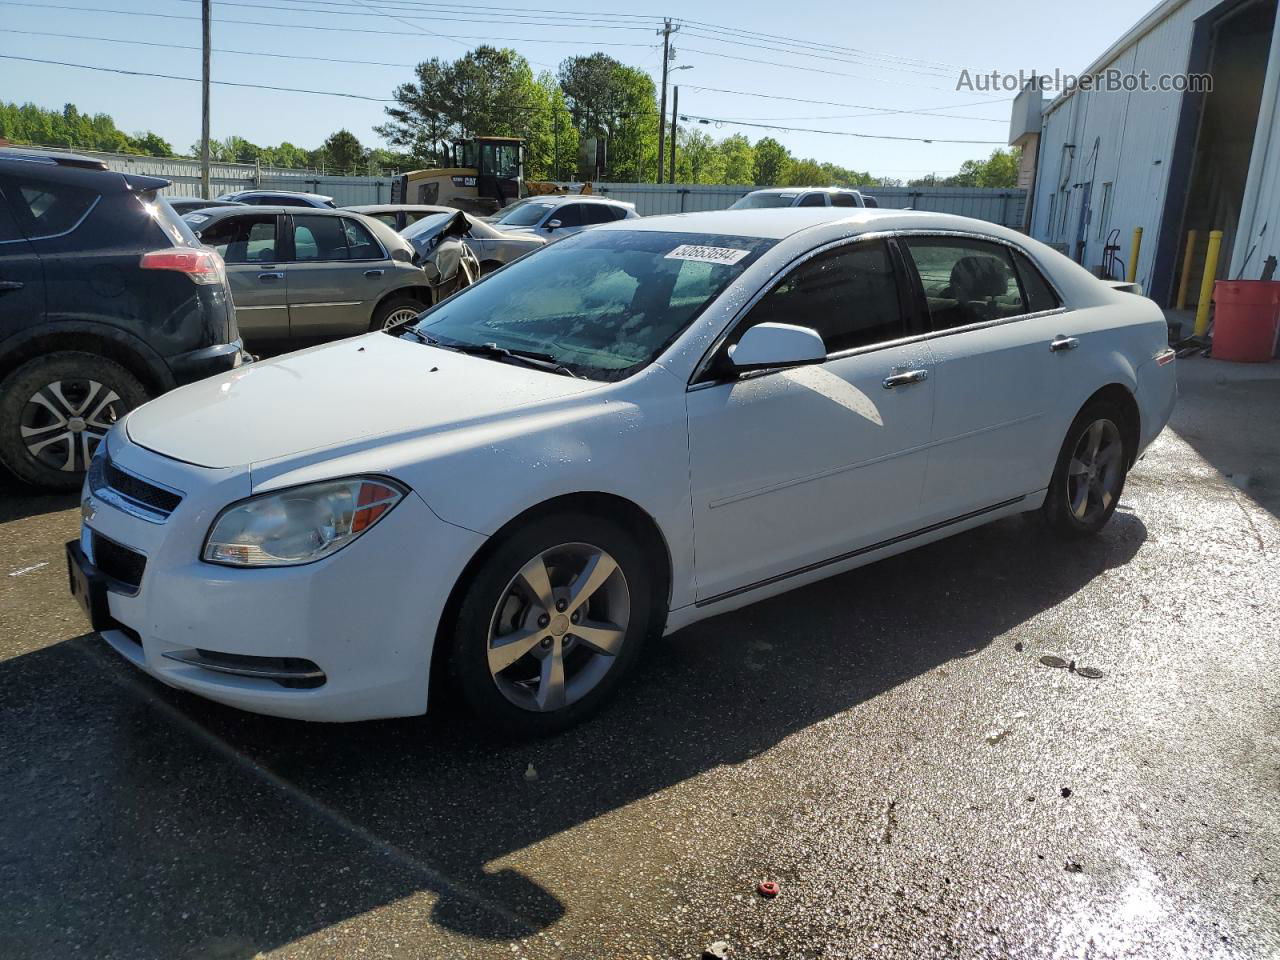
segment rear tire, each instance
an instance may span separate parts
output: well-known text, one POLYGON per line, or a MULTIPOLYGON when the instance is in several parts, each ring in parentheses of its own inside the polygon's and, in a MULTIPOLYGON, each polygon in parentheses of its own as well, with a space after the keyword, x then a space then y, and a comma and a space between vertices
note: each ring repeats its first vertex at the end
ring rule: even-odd
POLYGON ((0 383, 0 463, 21 480, 39 487, 58 490, 76 490, 81 486, 89 458, 114 423, 129 410, 146 402, 149 393, 140 381, 120 364, 95 354, 67 351, 38 357, 17 368, 0 383))
POLYGON ((585 720, 608 700, 636 660, 651 625, 655 600, 650 560, 631 536, 615 522, 593 515, 567 512, 536 519, 503 539, 467 577, 455 619, 441 632, 449 680, 470 713, 486 726, 506 737, 526 738, 555 734, 585 720), (540 570, 547 572, 539 588, 540 570))
POLYGON ((391 297, 374 311, 370 326, 370 331, 375 332, 385 330, 391 327, 403 326, 428 307, 416 299, 408 296, 391 297))
POLYGON ((1117 506, 1134 453, 1129 447, 1124 413, 1117 405, 1104 401, 1088 404, 1077 416, 1069 429, 1060 452, 1042 511, 1043 518, 1058 535, 1068 539, 1076 539, 1097 534, 1109 521, 1117 506))

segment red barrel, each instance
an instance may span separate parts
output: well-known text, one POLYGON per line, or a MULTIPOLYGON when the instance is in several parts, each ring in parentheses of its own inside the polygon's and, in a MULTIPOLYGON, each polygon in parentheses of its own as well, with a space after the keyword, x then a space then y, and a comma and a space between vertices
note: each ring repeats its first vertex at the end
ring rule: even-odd
POLYGON ((1280 325, 1280 281, 1246 280, 1227 281, 1218 279, 1215 283, 1213 299, 1216 305, 1213 335, 1212 356, 1217 359, 1241 362, 1261 362, 1270 360, 1275 355, 1278 329, 1280 325))

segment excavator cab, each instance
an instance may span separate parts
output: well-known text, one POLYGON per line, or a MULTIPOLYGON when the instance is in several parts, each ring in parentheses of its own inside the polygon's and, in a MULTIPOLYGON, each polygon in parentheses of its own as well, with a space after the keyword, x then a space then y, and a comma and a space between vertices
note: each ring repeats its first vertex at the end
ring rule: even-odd
POLYGON ((487 215, 520 198, 523 179, 523 140, 515 137, 477 137, 452 143, 449 153, 450 167, 414 171, 396 178, 392 186, 392 203, 448 205, 479 215, 487 215))

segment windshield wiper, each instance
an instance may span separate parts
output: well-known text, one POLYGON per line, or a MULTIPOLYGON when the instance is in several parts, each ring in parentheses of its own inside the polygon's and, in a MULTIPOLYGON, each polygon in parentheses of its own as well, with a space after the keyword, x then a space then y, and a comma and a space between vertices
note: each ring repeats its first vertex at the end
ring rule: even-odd
POLYGON ((500 347, 495 343, 471 344, 434 342, 433 345, 470 355, 517 362, 529 367, 581 379, 586 379, 559 362, 550 354, 500 347))
POLYGON ((400 331, 400 335, 407 333, 412 335, 422 343, 427 345, 436 346, 442 346, 442 344, 435 338, 411 326, 405 326, 400 331))

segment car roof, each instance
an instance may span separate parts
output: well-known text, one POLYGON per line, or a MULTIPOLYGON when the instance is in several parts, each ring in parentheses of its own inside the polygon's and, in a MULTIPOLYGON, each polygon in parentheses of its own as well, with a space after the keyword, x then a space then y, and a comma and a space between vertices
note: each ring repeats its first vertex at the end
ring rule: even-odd
POLYGON ((860 189, 852 188, 825 186, 794 186, 792 187, 781 187, 763 188, 750 191, 747 195, 754 194, 780 194, 810 192, 837 193, 860 193, 860 189))
POLYGON ((0 159, 30 162, 36 162, 100 170, 108 170, 107 164, 102 160, 68 152, 44 150, 14 146, 0 147, 0 159))
POLYGON ((803 231, 828 225, 838 225, 845 232, 873 232, 895 230, 934 230, 976 232, 1025 244, 1027 237, 994 223, 950 214, 882 208, 836 207, 822 206, 723 210, 664 215, 625 220, 597 226, 593 230, 634 230, 674 232, 780 240, 803 231))
POLYGON ((573 202, 584 202, 603 203, 630 207, 634 207, 634 203, 597 195, 587 194, 549 194, 522 198, 523 200, 535 202, 540 201, 550 202, 554 204, 573 202))
POLYGON ((219 199, 234 198, 243 196, 274 195, 284 195, 305 197, 326 202, 332 201, 333 197, 315 193, 278 189, 255 188, 246 190, 241 190, 222 195, 219 199))
POLYGON ((444 213, 458 212, 458 208, 441 205, 419 204, 396 204, 389 203, 383 204, 348 205, 338 208, 365 214, 377 212, 394 212, 398 211, 413 212, 444 213))

